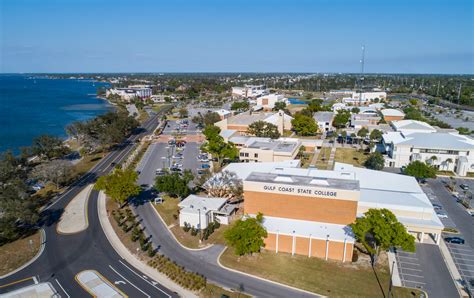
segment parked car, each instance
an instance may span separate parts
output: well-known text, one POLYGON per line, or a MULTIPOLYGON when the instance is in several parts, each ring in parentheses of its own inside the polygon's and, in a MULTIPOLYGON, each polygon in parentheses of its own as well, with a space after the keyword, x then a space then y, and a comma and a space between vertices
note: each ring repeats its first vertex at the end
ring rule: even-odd
POLYGON ((176 143, 177 142, 173 139, 168 141, 168 145, 175 145, 176 143))
POLYGON ((439 211, 436 211, 437 216, 440 218, 448 218, 447 214, 439 211))
POLYGON ((432 204, 435 210, 441 210, 442 208, 442 206, 438 204, 434 203, 432 204))
POLYGON ((464 244, 465 242, 466 241, 462 238, 458 237, 446 237, 444 240, 449 243, 456 244, 464 244))
POLYGON ((170 168, 171 173, 172 172, 179 173, 182 171, 181 168, 177 167, 174 167, 170 168))
POLYGON ((157 170, 156 168, 155 174, 158 176, 162 176, 166 174, 166 171, 164 169, 158 168, 157 170))
POLYGON ((210 172, 206 169, 198 169, 197 171, 198 175, 201 175, 209 173, 210 172))
POLYGON ((460 187, 461 189, 465 190, 469 190, 469 186, 465 184, 461 184, 460 187))
POLYGON ((208 164, 202 164, 201 167, 203 169, 209 169, 210 167, 210 165, 208 164))

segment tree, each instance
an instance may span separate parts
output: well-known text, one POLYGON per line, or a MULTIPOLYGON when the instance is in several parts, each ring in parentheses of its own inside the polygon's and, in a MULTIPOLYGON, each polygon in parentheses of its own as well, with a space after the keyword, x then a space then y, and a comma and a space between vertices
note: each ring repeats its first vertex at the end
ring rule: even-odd
POLYGON ((39 179, 46 182, 50 182, 54 184, 58 190, 61 185, 67 182, 71 179, 72 171, 72 166, 70 162, 66 160, 53 160, 48 162, 40 164, 33 169, 31 174, 34 178, 39 179))
POLYGON ((342 145, 343 147, 346 142, 347 140, 347 133, 346 131, 342 131, 341 134, 342 141, 342 145))
POLYGON ((218 113, 216 112, 208 112, 204 115, 204 119, 203 121, 204 125, 214 125, 215 123, 220 121, 221 119, 218 113))
POLYGON ((233 110, 244 111, 249 109, 249 102, 247 101, 238 101, 231 104, 231 110, 233 110))
POLYGON ((375 265, 380 252, 388 249, 391 247, 399 247, 406 251, 413 252, 415 251, 415 238, 407 232, 406 228, 401 224, 393 213, 387 209, 369 209, 363 216, 356 219, 355 223, 350 224, 356 238, 364 247, 370 255, 372 260, 372 264, 375 265))
POLYGON ((122 207, 127 201, 130 197, 138 195, 140 193, 141 189, 139 185, 137 185, 138 176, 137 172, 131 169, 123 170, 117 167, 112 173, 106 176, 101 176, 97 181, 94 188, 98 190, 103 190, 105 193, 107 195, 113 199, 122 207))
POLYGON ((209 196, 223 198, 227 198, 231 201, 237 201, 241 199, 243 192, 243 183, 234 172, 224 171, 214 175, 207 180, 202 186, 207 192, 209 196))
POLYGON ((180 118, 184 118, 188 117, 188 113, 187 109, 183 107, 184 108, 180 108, 179 110, 179 114, 180 118))
POLYGON ((65 146, 63 140, 59 137, 47 135, 42 135, 33 139, 32 149, 32 153, 37 155, 41 157, 46 157, 47 159, 60 158, 64 156, 70 152, 69 148, 65 146))
POLYGON ((318 131, 318 127, 316 122, 313 117, 311 117, 298 113, 297 113, 291 123, 292 123, 292 127, 293 129, 298 135, 302 136, 306 136, 315 135, 318 131))
POLYGON ((385 163, 384 158, 380 152, 372 152, 367 159, 364 164, 367 168, 375 170, 382 170, 384 167, 385 163))
POLYGON ((446 163, 446 168, 449 168, 449 166, 452 162, 453 164, 453 159, 449 158, 447 160, 446 158, 445 165, 446 163))
POLYGON ((382 137, 382 132, 380 130, 376 129, 375 129, 371 131, 370 135, 370 139, 373 141, 377 141, 381 139, 382 137))
POLYGON ((339 110, 335 117, 334 117, 332 125, 337 128, 342 128, 346 127, 347 123, 349 122, 350 116, 350 112, 346 110, 339 110))
POLYGON ((277 102, 276 102, 274 106, 273 111, 286 110, 287 105, 286 104, 285 102, 281 101, 277 102))
POLYGON ((28 196, 28 187, 25 182, 27 175, 27 169, 23 159, 15 157, 10 151, 0 153, 0 242, 0 246, 4 244, 15 240, 32 230, 39 218, 38 209, 38 200, 28 196))
POLYGON ((353 107, 351 110, 351 113, 356 114, 357 114, 361 111, 360 110, 358 107, 353 107))
POLYGON ((280 134, 276 125, 263 121, 256 121, 249 125, 247 131, 248 134, 257 136, 258 137, 266 137, 274 139, 278 139, 280 136, 280 134))
POLYGON ((165 192, 172 196, 177 196, 182 198, 186 197, 191 193, 191 189, 189 187, 189 182, 193 180, 194 176, 192 174, 190 170, 185 170, 183 175, 176 173, 167 174, 162 176, 157 176, 155 180, 155 184, 154 186, 157 190, 161 192, 165 192))
POLYGON ((237 159, 239 152, 235 145, 230 142, 226 143, 223 138, 219 135, 220 131, 220 128, 213 125, 205 126, 203 133, 205 135, 207 142, 201 146, 201 150, 202 150, 211 154, 218 159, 218 164, 221 165, 222 159, 226 158, 232 160, 237 159))
POLYGON ((357 133, 357 136, 361 138, 361 140, 360 145, 362 149, 363 140, 367 137, 368 133, 368 129, 366 127, 362 127, 357 133))
POLYGON ((433 167, 423 162, 419 161, 413 161, 405 168, 404 172, 406 175, 413 176, 417 178, 435 178, 436 176, 436 169, 433 167))
POLYGON ((245 219, 240 219, 235 222, 235 224, 224 233, 224 237, 228 245, 234 248, 235 254, 240 255, 250 254, 255 253, 260 251, 261 247, 265 247, 264 240, 267 236, 267 230, 262 226, 263 220, 263 213, 258 213, 256 217, 248 217, 245 219))

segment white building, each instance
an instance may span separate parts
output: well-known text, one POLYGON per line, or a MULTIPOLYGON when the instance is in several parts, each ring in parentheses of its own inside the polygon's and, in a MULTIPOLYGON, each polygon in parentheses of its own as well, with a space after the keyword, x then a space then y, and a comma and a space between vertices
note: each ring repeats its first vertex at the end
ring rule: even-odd
POLYGON ((387 95, 386 92, 352 92, 352 96, 351 97, 343 98, 343 102, 349 104, 349 103, 355 105, 365 105, 374 100, 377 99, 381 101, 386 99, 387 95))
POLYGON ((223 198, 206 197, 194 195, 190 195, 178 204, 180 208, 179 217, 179 222, 181 227, 185 226, 185 223, 198 229, 203 229, 207 228, 208 224, 214 221, 218 221, 222 224, 228 224, 228 218, 234 210, 233 206, 226 205, 227 199, 223 198))
POLYGON ((334 112, 317 112, 313 114, 313 118, 314 118, 318 126, 319 130, 319 132, 325 132, 332 131, 333 129, 332 124, 335 114, 334 112))
POLYGON ((264 85, 246 85, 243 87, 232 87, 232 96, 236 97, 249 98, 256 98, 256 97, 264 95, 269 93, 268 92, 267 87, 264 85))
POLYGON ((152 89, 150 88, 114 88, 112 89, 108 89, 106 90, 106 94, 107 98, 110 95, 114 94, 118 95, 123 99, 128 101, 134 98, 147 98, 152 96, 152 89))
POLYGON ((288 105, 288 98, 287 98, 280 94, 267 94, 269 95, 265 95, 258 97, 257 96, 256 102, 257 106, 261 106, 264 110, 272 110, 277 102, 283 102, 288 105))
POLYGON ((395 131, 403 133, 405 135, 412 133, 418 132, 423 133, 432 133, 438 131, 433 127, 425 122, 414 120, 402 120, 398 121, 392 121, 391 125, 395 131))
POLYGON ((219 116, 221 120, 225 119, 231 116, 232 114, 233 113, 229 111, 224 109, 220 109, 213 111, 216 112, 219 116))
POLYGON ((291 130, 292 126, 291 122, 294 118, 281 111, 275 112, 246 112, 231 116, 215 123, 221 130, 236 130, 241 133, 245 134, 248 130, 248 126, 255 122, 260 121, 264 121, 272 124, 277 126, 278 130, 282 135, 285 130, 291 130))
POLYGON ((439 169, 445 171, 453 171, 461 176, 466 176, 468 172, 474 172, 474 140, 467 136, 460 135, 456 133, 436 132, 431 131, 428 126, 418 125, 405 125, 400 131, 384 133, 382 141, 386 155, 385 162, 387 167, 399 167, 406 166, 413 161, 419 161, 426 162, 439 169))

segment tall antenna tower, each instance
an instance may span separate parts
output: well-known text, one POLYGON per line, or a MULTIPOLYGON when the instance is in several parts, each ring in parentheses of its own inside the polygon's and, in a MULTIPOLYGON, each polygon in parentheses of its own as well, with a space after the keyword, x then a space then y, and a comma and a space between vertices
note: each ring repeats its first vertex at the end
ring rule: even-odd
POLYGON ((458 91, 457 102, 458 100, 458 106, 460 104, 460 100, 461 94, 462 83, 460 83, 458 91))
POLYGON ((359 105, 361 104, 362 98, 363 83, 364 77, 363 78, 364 73, 365 59, 365 45, 362 45, 361 50, 362 50, 360 62, 361 69, 360 67, 359 85, 359 105))

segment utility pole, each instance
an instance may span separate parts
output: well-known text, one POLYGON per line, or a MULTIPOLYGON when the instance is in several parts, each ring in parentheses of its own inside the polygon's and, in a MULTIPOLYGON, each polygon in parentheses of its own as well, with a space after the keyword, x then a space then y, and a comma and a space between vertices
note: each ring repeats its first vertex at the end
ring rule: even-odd
POLYGON ((362 45, 362 53, 360 62, 361 66, 360 75, 359 95, 359 105, 361 104, 362 98, 363 80, 364 80, 363 75, 364 75, 365 57, 365 45, 362 45))
POLYGON ((458 106, 460 103, 460 99, 461 93, 462 83, 460 83, 458 91, 458 99, 457 97, 458 101, 458 106))
POLYGON ((439 80, 438 84, 436 96, 437 98, 439 95, 440 85, 440 81, 439 80))

